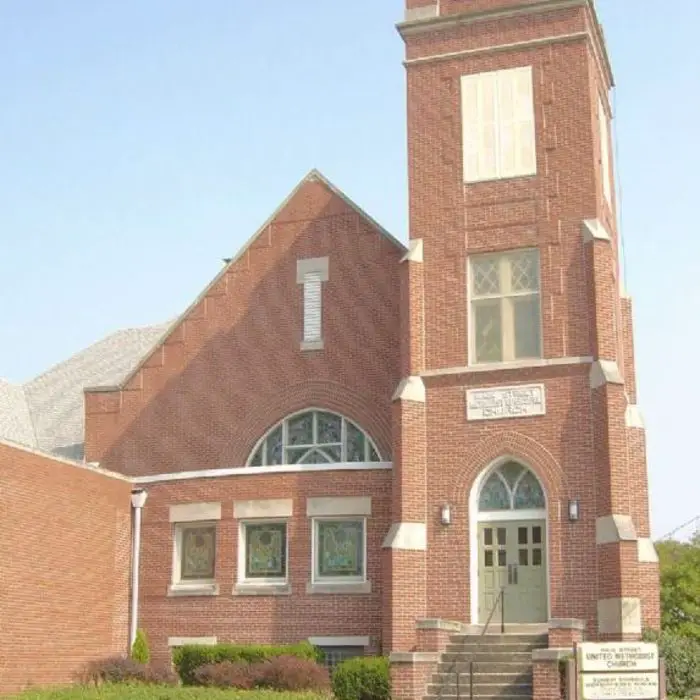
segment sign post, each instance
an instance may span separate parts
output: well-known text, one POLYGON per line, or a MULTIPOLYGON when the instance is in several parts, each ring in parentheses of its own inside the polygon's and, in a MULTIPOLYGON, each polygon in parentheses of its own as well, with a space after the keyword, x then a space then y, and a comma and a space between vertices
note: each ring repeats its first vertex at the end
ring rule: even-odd
POLYGON ((652 643, 622 642, 590 643, 579 643, 576 648, 576 662, 579 673, 577 693, 578 700, 659 700, 660 694, 658 645, 652 643))

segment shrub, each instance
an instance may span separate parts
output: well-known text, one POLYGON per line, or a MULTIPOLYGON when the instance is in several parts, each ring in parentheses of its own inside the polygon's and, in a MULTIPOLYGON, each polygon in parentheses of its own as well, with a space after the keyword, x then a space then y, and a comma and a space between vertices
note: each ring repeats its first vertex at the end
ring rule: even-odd
POLYGON ((330 687, 330 679, 327 669, 317 663, 313 660, 300 658, 292 656, 279 656, 264 662, 252 665, 251 670, 254 677, 256 686, 277 690, 300 691, 328 691, 330 687))
POLYGON ((150 654, 147 639, 144 631, 140 629, 137 632, 131 651, 131 658, 134 660, 143 664, 147 664, 150 658, 150 654))
POLYGON ((700 643, 693 637, 683 636, 673 632, 665 631, 660 634, 652 631, 645 633, 645 640, 658 642, 660 655, 665 661, 667 691, 669 695, 680 697, 690 697, 695 689, 700 687, 700 643))
POLYGON ((142 664, 130 658, 120 657, 110 657, 89 662, 86 666, 81 678, 82 683, 90 684, 134 682, 144 682, 146 679, 146 667, 142 664))
POLYGON ((226 688, 251 689, 254 684, 254 677, 250 664, 238 662, 225 661, 220 663, 206 664, 195 669, 194 674, 195 682, 199 685, 209 687, 226 688))
POLYGON ((293 645, 248 645, 220 644, 211 646, 189 645, 177 648, 173 655, 173 662, 180 678, 185 685, 196 685, 195 670, 203 665, 220 663, 225 661, 247 663, 258 663, 279 656, 292 656, 316 661, 319 657, 319 650, 308 642, 301 642, 293 645))
POLYGON ((179 679, 176 673, 168 666, 163 665, 161 666, 149 666, 146 668, 145 681, 150 684, 165 685, 179 685, 179 679))
POLYGON ((390 696, 389 660, 384 657, 356 657, 342 662, 336 666, 332 678, 332 687, 335 697, 339 700, 388 700, 390 696))

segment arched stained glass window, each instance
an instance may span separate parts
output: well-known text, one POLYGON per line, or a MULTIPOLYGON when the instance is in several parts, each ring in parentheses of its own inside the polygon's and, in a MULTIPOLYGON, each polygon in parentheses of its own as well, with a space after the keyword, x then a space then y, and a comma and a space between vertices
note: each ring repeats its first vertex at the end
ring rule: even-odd
POLYGON ((503 464, 489 476, 481 489, 479 500, 479 510, 486 511, 540 509, 545 508, 545 500, 542 488, 538 480, 530 470, 516 462, 510 461, 503 464))
POLYGON ((356 462, 378 462, 382 460, 374 443, 368 435, 356 425, 341 415, 325 411, 312 410, 290 416, 272 428, 255 448, 248 462, 248 466, 265 466, 287 464, 314 464, 356 462))

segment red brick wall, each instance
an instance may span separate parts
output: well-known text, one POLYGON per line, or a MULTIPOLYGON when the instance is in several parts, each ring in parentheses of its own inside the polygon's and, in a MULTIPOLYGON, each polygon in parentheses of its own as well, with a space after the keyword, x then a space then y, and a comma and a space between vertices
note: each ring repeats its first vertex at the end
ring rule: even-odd
POLYGON ((91 659, 125 652, 128 645, 128 615, 130 555, 130 483, 94 471, 0 443, 0 516, 2 568, 0 591, 0 692, 11 692, 27 686, 69 683, 85 662, 91 659))
POLYGON ((380 233, 320 181, 306 182, 236 262, 234 261, 121 392, 89 392, 86 397, 86 452, 88 460, 127 474, 140 474, 243 465, 256 441, 271 425, 293 411, 314 405, 338 411, 361 425, 371 434, 385 458, 391 453, 390 398, 399 380, 399 260, 405 251, 380 233), (302 287, 296 280, 297 259, 329 256, 329 281, 323 284, 323 333, 325 350, 301 353, 302 287))
POLYGON ((241 642, 294 642, 313 636, 370 635, 373 649, 380 649, 382 617, 381 545, 389 526, 391 471, 371 470, 233 477, 155 484, 146 487, 149 494, 143 515, 141 581, 141 626, 147 630, 155 660, 167 658, 167 637, 172 636, 216 636, 220 641, 241 642), (372 496, 372 512, 367 521, 367 574, 373 590, 367 594, 308 594, 305 588, 311 579, 311 519, 306 516, 306 498, 329 496, 372 496), (234 500, 293 498, 293 515, 288 524, 289 550, 288 569, 292 595, 262 596, 232 595, 237 578, 239 522, 232 517, 234 500), (220 589, 218 597, 165 597, 172 573, 173 528, 169 521, 169 505, 214 501, 222 504, 222 518, 218 526, 216 576, 220 589))

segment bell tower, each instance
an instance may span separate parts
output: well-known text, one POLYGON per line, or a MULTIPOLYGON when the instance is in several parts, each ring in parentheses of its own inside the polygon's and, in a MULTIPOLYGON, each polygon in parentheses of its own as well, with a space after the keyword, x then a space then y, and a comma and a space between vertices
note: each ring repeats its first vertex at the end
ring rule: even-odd
POLYGON ((484 616, 477 566, 484 565, 471 492, 506 457, 531 470, 545 493, 546 541, 542 623, 561 618, 581 620, 589 639, 638 639, 643 627, 659 626, 658 564, 650 538, 644 432, 637 404, 630 300, 621 292, 609 98, 614 79, 593 0, 406 0, 405 18, 397 26, 406 46, 409 207, 409 252, 403 261, 403 380, 394 397, 394 523, 387 541, 385 593, 393 611, 384 628, 386 652, 420 650, 420 619, 443 619, 478 625, 484 616))

